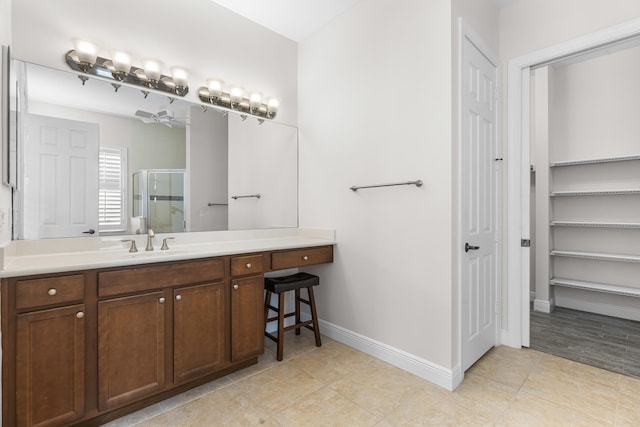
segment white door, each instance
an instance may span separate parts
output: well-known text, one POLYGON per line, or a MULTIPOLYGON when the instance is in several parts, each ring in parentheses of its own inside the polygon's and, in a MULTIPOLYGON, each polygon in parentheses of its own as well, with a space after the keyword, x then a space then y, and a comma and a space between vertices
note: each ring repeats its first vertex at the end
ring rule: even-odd
POLYGON ((461 279, 462 358, 463 370, 467 369, 497 343, 497 301, 499 250, 499 241, 497 231, 499 208, 497 197, 498 191, 500 164, 496 149, 496 134, 497 102, 496 97, 497 69, 468 38, 464 37, 462 49, 461 125, 462 187, 462 240, 460 248, 462 258, 461 279))
POLYGON ((44 116, 25 114, 24 125, 25 132, 24 191, 24 239, 30 239, 85 236, 96 235, 98 228, 98 172, 99 128, 97 124, 67 120, 44 116))

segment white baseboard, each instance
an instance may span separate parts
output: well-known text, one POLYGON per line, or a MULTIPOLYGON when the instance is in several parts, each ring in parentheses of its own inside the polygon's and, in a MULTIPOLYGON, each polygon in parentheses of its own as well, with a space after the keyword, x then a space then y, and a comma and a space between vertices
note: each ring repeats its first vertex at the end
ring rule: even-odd
POLYGON ((547 314, 552 312, 555 306, 553 299, 549 301, 541 300, 536 299, 535 301, 534 299, 534 305, 533 307, 534 311, 542 312, 547 314))
POLYGON ((567 308, 615 317, 637 321, 640 321, 640 310, 632 308, 609 304, 581 300, 556 294, 556 306, 567 308))
POLYGON ((535 301, 536 293, 535 291, 530 291, 530 302, 531 302, 535 301))
POLYGON ((362 335, 325 321, 319 320, 321 333, 333 339, 393 365, 444 388, 450 391, 454 390, 462 381, 462 374, 460 366, 457 366, 452 369, 445 368, 409 353, 362 335))

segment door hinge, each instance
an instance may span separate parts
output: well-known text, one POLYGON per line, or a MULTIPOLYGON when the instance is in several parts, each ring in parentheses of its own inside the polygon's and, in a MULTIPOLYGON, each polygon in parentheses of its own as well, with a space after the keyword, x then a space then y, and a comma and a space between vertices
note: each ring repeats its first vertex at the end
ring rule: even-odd
POLYGON ((530 239, 521 239, 521 247, 529 247, 531 246, 531 242, 530 239))

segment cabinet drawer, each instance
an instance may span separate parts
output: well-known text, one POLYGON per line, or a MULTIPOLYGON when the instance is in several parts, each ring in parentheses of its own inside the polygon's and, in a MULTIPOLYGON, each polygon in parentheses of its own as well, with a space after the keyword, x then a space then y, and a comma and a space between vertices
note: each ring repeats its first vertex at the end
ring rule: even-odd
POLYGON ((256 255, 234 257, 231 258, 231 276, 240 276, 244 275, 262 273, 263 271, 263 257, 261 253, 256 255))
POLYGON ((333 262, 333 246, 324 246, 320 247, 308 248, 286 251, 272 253, 272 269, 276 270, 299 267, 310 265, 333 262))
POLYGON ((67 302, 79 301, 84 299, 85 286, 84 275, 83 274, 73 275, 39 279, 19 280, 16 284, 16 308, 17 310, 67 302))
POLYGON ((213 281, 223 279, 225 275, 224 263, 222 259, 213 259, 203 261, 165 264, 98 272, 98 296, 103 297, 173 286, 183 285, 207 281, 213 281))

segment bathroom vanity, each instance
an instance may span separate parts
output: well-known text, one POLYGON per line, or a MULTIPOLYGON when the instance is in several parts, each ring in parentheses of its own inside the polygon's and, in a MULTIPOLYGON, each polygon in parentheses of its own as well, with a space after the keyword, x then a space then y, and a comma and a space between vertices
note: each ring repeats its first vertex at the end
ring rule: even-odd
POLYGON ((129 254, 122 242, 119 249, 51 254, 5 254, 1 285, 2 321, 2 405, 3 426, 36 426, 97 425, 256 363, 264 344, 263 275, 269 272, 333 262, 333 232, 306 234, 298 228, 283 232, 264 231, 248 239, 246 234, 213 243, 192 241, 163 252, 129 254))

